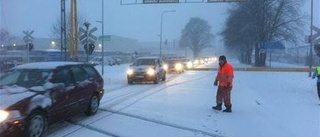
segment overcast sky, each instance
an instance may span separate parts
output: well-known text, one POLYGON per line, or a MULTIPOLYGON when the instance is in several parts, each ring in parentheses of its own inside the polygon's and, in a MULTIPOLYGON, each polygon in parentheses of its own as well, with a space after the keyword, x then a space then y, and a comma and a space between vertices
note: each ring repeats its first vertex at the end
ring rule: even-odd
MULTIPOLYGON (((212 28, 212 33, 216 34, 220 31, 225 21, 227 8, 231 5, 227 3, 190 3, 168 4, 152 4, 144 5, 140 4, 130 5, 120 5, 120 0, 104 0, 104 22, 104 35, 115 35, 132 38, 142 41, 157 41, 159 40, 161 13, 168 10, 176 10, 176 12, 169 12, 164 14, 163 19, 163 39, 174 40, 178 40, 182 30, 191 17, 199 17, 208 21, 212 28)), ((60 17, 60 0, 0 0, 1 23, 0 26, 8 30, 11 34, 23 37, 24 35, 21 31, 34 30, 34 37, 50 38, 52 33, 51 33, 50 29, 55 21, 60 17)), ((96 26, 99 30, 94 33, 97 37, 101 35, 101 24, 96 22, 97 20, 101 20, 101 8, 102 10, 101 0, 78 0, 78 7, 79 15, 84 17, 92 24, 91 27, 96 26)), ((315 22, 319 22, 319 0, 314 0, 315 15, 315 22)), ((310 15, 310 0, 308 0, 303 11, 310 15)), ((70 0, 66 0, 66 8, 69 13, 70 7, 70 0)))

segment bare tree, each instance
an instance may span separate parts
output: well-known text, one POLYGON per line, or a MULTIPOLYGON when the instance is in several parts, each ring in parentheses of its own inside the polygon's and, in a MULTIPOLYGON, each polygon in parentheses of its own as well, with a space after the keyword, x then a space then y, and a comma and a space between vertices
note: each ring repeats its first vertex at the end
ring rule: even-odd
POLYGON ((221 34, 224 38, 227 50, 239 52, 240 61, 247 63, 251 63, 249 59, 252 55, 252 51, 255 50, 255 66, 265 66, 266 60, 266 53, 260 52, 258 44, 263 41, 283 41, 289 43, 298 44, 301 36, 301 31, 303 24, 303 17, 300 8, 304 1, 288 0, 246 0, 248 1, 235 5, 229 12, 230 15, 226 22, 226 26, 221 34))
POLYGON ((16 38, 16 37, 12 35, 5 29, 1 29, 0 32, 0 44, 7 45, 13 44, 12 43, 16 38))
MULTIPOLYGON (((61 27, 62 29, 61 22, 61 18, 59 17, 53 24, 51 28, 51 34, 52 38, 60 39, 61 37, 61 27)), ((68 14, 67 17, 66 21, 66 25, 67 39, 69 39, 70 33, 71 32, 67 30, 70 30, 70 14, 68 14)), ((85 18, 82 16, 80 16, 78 20, 79 21, 78 24, 82 24, 77 26, 81 26, 84 22, 87 22, 86 18, 85 18)))
POLYGON ((198 17, 192 17, 194 18, 190 18, 189 22, 186 25, 182 32, 181 38, 179 43, 179 47, 184 49, 188 48, 192 50, 193 54, 194 59, 195 58, 199 57, 200 54, 202 50, 208 47, 212 46, 211 43, 211 42, 214 37, 214 36, 211 32, 211 27, 208 23, 208 22, 198 17))

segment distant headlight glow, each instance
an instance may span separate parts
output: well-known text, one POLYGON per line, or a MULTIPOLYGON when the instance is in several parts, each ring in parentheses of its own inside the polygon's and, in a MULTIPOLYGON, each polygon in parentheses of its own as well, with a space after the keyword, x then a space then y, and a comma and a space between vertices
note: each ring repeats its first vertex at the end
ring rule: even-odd
POLYGON ((217 57, 213 57, 213 61, 215 62, 219 59, 217 57))
POLYGON ((193 63, 191 61, 187 63, 187 68, 192 68, 193 67, 193 63))

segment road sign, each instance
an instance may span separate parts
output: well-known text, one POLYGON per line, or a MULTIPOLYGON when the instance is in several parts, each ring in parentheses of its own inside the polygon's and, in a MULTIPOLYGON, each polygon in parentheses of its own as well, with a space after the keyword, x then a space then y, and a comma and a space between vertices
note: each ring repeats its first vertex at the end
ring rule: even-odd
POLYGON ((93 39, 95 42, 97 39, 97 37, 90 33, 88 37, 91 39, 93 39))
POLYGON ((111 36, 109 35, 104 35, 102 38, 100 35, 99 40, 101 41, 103 37, 103 41, 111 41, 111 36))
POLYGON ((89 34, 90 34, 96 31, 97 29, 97 27, 92 28, 90 31, 89 29, 89 34))
POLYGON ((81 44, 85 45, 84 44, 92 43, 96 43, 95 42, 97 39, 98 38, 91 33, 95 32, 97 29, 97 27, 95 27, 89 30, 86 30, 80 27, 79 29, 80 35, 79 39, 81 43, 81 44))
POLYGON ((86 33, 85 34, 80 36, 79 39, 81 41, 85 40, 87 36, 86 33))
POLYGON ((264 42, 260 42, 259 44, 260 48, 260 52, 264 52, 264 53, 268 52, 272 52, 283 53, 285 49, 285 46, 279 41, 266 41, 264 42))
POLYGON ((312 28, 312 30, 316 31, 316 33, 310 37, 310 42, 313 42, 311 43, 316 44, 320 42, 320 28, 317 27, 313 25, 311 28, 312 28))
POLYGON ((34 39, 35 38, 30 35, 35 31, 31 30, 33 31, 28 32, 30 31, 23 31, 23 32, 26 36, 23 37, 23 39, 25 42, 26 43, 32 43, 32 42, 34 39))

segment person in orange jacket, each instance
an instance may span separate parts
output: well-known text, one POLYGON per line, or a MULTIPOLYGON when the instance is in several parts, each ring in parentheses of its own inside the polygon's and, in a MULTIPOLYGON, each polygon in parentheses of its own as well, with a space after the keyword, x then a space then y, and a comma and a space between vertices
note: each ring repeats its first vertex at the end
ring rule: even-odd
POLYGON ((217 105, 212 107, 212 109, 217 110, 222 110, 222 104, 223 102, 226 108, 223 112, 232 112, 231 106, 232 108, 231 99, 231 91, 233 86, 234 70, 233 66, 227 62, 227 60, 225 56, 223 55, 219 57, 219 63, 218 72, 214 82, 215 87, 216 86, 218 86, 216 97, 216 101, 217 105))

